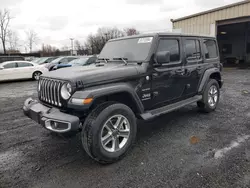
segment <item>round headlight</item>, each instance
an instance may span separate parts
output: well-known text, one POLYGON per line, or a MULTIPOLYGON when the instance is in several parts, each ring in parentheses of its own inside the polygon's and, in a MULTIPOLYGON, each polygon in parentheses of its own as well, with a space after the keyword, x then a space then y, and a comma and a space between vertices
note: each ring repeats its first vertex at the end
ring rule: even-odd
POLYGON ((69 83, 65 83, 65 85, 64 83, 61 89, 61 95, 63 99, 68 100, 70 98, 72 91, 72 87, 69 83))

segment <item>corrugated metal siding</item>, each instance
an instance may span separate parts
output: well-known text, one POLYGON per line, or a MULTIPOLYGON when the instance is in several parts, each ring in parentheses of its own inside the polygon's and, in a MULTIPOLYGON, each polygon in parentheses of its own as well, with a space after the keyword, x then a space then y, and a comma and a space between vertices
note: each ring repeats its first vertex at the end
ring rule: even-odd
POLYGON ((216 21, 230 19, 239 17, 250 16, 250 1, 249 3, 243 4, 228 8, 223 9, 218 11, 205 14, 193 17, 187 19, 174 22, 173 23, 173 29, 181 29, 182 33, 195 34, 203 34, 210 35, 211 33, 210 29, 211 25, 216 23, 216 21))

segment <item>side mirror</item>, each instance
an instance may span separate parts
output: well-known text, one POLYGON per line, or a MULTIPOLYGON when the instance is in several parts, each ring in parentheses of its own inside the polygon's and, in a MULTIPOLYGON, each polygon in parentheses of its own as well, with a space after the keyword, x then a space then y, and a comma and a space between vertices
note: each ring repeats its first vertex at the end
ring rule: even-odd
POLYGON ((156 60, 157 64, 162 65, 164 63, 169 63, 170 61, 170 52, 168 51, 160 51, 162 52, 157 52, 156 55, 156 60))

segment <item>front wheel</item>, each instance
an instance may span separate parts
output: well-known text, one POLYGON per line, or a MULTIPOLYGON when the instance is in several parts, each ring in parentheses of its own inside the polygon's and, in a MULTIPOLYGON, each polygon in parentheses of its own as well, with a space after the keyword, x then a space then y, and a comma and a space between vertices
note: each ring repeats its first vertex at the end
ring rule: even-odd
POLYGON ((108 102, 100 105, 91 112, 87 118, 83 127, 81 137, 83 146, 88 155, 100 163, 112 163, 124 157, 131 147, 135 140, 136 136, 137 129, 136 120, 135 116, 132 110, 127 106, 123 104, 117 103, 112 103, 108 102))
POLYGON ((217 81, 213 79, 210 79, 204 91, 202 100, 197 102, 197 105, 202 111, 207 112, 211 112, 215 110, 219 102, 220 94, 219 85, 217 81))

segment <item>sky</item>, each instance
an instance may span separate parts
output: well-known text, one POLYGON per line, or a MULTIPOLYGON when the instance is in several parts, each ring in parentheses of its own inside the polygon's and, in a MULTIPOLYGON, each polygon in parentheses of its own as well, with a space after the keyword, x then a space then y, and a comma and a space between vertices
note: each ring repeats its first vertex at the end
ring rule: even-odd
POLYGON ((64 46, 70 46, 70 42, 69 38, 73 38, 78 40, 83 44, 88 34, 96 32, 99 27, 116 27, 120 29, 127 27, 133 27, 142 32, 171 31, 172 27, 170 20, 185 16, 232 3, 238 2, 240 0, 166 0, 0 0, 0 9, 6 8, 10 10, 11 15, 13 18, 10 23, 10 29, 18 33, 21 52, 24 51, 25 37, 25 31, 32 29, 38 34, 39 40, 35 46, 34 50, 40 49, 42 44, 49 44, 56 47, 61 48, 64 46))

